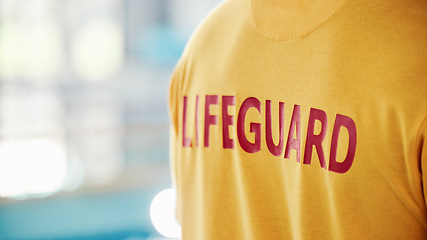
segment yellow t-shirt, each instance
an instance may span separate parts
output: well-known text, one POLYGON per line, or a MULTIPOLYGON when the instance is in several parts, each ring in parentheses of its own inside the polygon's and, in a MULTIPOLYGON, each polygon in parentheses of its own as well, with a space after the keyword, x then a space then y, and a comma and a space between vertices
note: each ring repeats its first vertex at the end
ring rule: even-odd
POLYGON ((379 1, 359 0, 298 1, 272 0, 228 0, 223 3, 202 23, 190 41, 172 76, 170 98, 171 134, 171 168, 177 195, 177 216, 182 225, 183 239, 207 240, 213 239, 427 239, 427 213, 425 200, 427 188, 427 108, 427 2, 420 0, 383 0, 379 1))

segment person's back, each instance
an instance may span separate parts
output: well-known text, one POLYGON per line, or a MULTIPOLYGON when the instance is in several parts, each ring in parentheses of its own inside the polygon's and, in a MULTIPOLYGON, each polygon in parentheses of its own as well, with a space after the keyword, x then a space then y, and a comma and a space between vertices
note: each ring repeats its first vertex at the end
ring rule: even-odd
POLYGON ((427 2, 420 0, 396 1, 369 1, 365 0, 339 1, 309 1, 297 4, 282 0, 228 0, 218 7, 200 27, 189 43, 173 75, 170 95, 172 172, 177 191, 177 216, 182 225, 183 239, 427 239, 427 212, 423 184, 426 179, 427 159, 427 2))

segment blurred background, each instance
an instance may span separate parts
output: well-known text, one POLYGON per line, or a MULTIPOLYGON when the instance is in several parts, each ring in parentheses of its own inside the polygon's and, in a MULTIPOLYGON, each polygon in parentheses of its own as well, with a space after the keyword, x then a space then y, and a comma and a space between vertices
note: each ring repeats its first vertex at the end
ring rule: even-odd
MULTIPOLYGON (((164 239, 169 235, 163 236, 157 229, 153 214, 160 211, 152 208, 162 203, 153 203, 154 196, 172 197, 171 192, 157 193, 172 186, 169 172, 167 95, 170 75, 190 35, 208 12, 218 4, 220 0, 0 0, 0 240, 73 239, 164 239)), ((169 207, 159 207, 164 210, 169 207)))

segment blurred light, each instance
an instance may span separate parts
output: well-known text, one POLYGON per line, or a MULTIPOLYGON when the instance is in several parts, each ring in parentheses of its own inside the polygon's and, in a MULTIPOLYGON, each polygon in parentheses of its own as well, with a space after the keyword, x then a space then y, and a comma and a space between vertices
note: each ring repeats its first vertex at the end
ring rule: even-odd
POLYGON ((67 172, 66 154, 64 148, 59 142, 46 138, 21 141, 17 141, 11 140, 0 143, 0 197, 24 197, 27 195, 48 195, 60 190, 64 182, 67 172))
POLYGON ((28 78, 35 79, 44 79, 51 78, 58 70, 61 65, 62 55, 62 44, 61 34, 58 26, 53 23, 45 23, 31 29, 25 29, 29 35, 25 36, 24 47, 21 52, 21 56, 24 62, 24 68, 28 78))
POLYGON ((162 235, 169 238, 179 238, 181 235, 181 229, 175 217, 175 205, 176 193, 174 189, 167 189, 158 193, 154 198, 151 204, 150 208, 150 212, 151 220, 156 230, 162 235))
POLYGON ((61 34, 58 26, 54 23, 48 22, 32 25, 19 24, 15 22, 5 21, 0 25, 0 77, 4 78, 21 77, 25 77, 32 80, 44 80, 52 78, 59 68, 61 64, 62 56, 62 44, 61 34))
POLYGON ((11 77, 15 74, 18 62, 20 62, 18 54, 19 49, 18 44, 20 46, 19 41, 21 37, 21 33, 16 25, 9 22, 4 22, 0 24, 0 77, 11 77))
POLYGON ((98 20, 86 24, 75 36, 72 42, 72 62, 76 72, 87 80, 102 80, 115 73, 119 68, 122 62, 124 56, 122 32, 119 25, 115 22, 104 20, 98 20))
POLYGON ((85 177, 85 173, 83 165, 81 161, 81 160, 74 158, 69 158, 67 166, 67 174, 62 187, 62 190, 67 191, 73 191, 79 188, 83 183, 85 177))

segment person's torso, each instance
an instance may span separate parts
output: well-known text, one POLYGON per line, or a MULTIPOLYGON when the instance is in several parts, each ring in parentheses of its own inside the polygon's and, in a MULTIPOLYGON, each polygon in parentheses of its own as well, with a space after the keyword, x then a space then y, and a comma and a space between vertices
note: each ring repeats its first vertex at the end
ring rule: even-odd
POLYGON ((364 1, 346 1, 329 19, 307 35, 291 40, 265 34, 264 29, 257 29, 248 1, 234 0, 225 3, 209 18, 191 41, 176 71, 176 89, 178 137, 172 152, 175 157, 173 170, 176 178, 179 201, 178 206, 183 227, 183 239, 421 239, 427 236, 426 207, 423 194, 420 155, 420 130, 427 112, 426 54, 427 32, 422 24, 426 22, 426 3, 419 9, 392 1, 386 4, 364 1))

